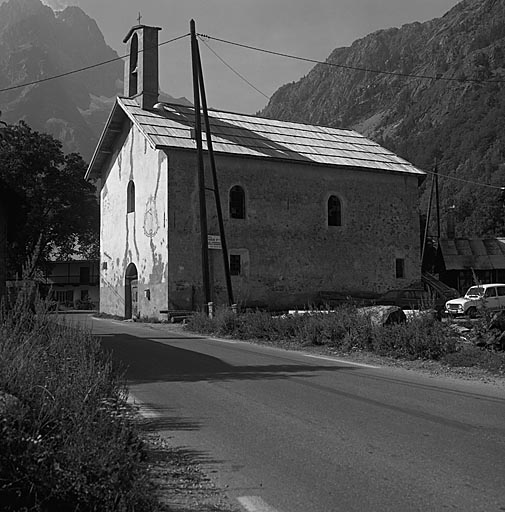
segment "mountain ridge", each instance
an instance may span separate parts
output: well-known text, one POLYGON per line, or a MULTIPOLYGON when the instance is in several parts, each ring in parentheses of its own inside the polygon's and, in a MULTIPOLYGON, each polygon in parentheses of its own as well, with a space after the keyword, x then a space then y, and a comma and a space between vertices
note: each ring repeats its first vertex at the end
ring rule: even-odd
MULTIPOLYGON (((117 53, 107 45, 97 24, 78 7, 74 6, 55 12, 38 0, 10 0, 0 5, 0 89, 40 80, 76 69, 92 65, 98 62, 118 58, 117 53)), ((119 60, 102 67, 98 70, 92 69, 50 81, 46 81, 1 93, 3 120, 14 123, 24 119, 33 129, 50 133, 62 142, 65 152, 78 151, 86 159, 90 157, 97 138, 107 118, 108 113, 105 107, 110 105, 120 89, 123 67, 119 60), (98 103, 102 104, 101 108, 97 108, 98 103)))
MULTIPOLYGON (((497 0, 463 0, 441 17, 423 23, 415 22, 396 28, 380 30, 355 41, 351 46, 334 49, 326 60, 337 67, 318 64, 301 79, 278 89, 260 115, 280 119, 354 129, 375 140, 421 168, 432 172, 436 164, 441 175, 448 175, 451 179, 440 179, 442 211, 456 204, 457 235, 462 236, 496 236, 505 234, 503 198, 499 188, 505 184, 505 106, 505 3, 497 0), (421 79, 404 75, 424 75, 435 79, 421 79), (480 187, 469 182, 476 182, 497 187, 480 187), (345 66, 369 70, 348 70, 345 66), (385 71, 377 74, 371 70, 385 71)), ((427 206, 429 191, 424 191, 423 211, 427 206)), ((429 179, 424 187, 429 190, 429 179)))
MULTIPOLYGON (((108 46, 97 23, 78 6, 69 6, 57 11, 37 0, 8 0, 0 4, 0 90, 16 86, 24 86, 0 93, 0 106, 3 121, 14 123, 23 120, 36 130, 49 133, 62 142, 64 152, 79 152, 86 161, 90 159, 117 95, 123 92, 123 63, 115 50, 108 46), (88 69, 52 80, 44 80, 55 76, 88 67, 88 69), (32 85, 22 85, 30 82, 39 82, 32 85), (106 61, 113 61, 103 65, 96 65, 106 61)), ((190 103, 184 98, 175 98, 160 91, 160 98, 164 101, 190 103)))

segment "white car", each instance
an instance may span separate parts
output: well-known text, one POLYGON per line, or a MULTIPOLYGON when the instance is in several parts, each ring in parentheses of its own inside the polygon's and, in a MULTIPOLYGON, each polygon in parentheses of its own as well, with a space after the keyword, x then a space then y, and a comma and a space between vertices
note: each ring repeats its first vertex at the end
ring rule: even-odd
POLYGON ((484 309, 493 311, 505 309, 505 284, 498 283, 471 286, 463 297, 447 301, 445 305, 445 313, 452 315, 467 315, 474 318, 478 311, 484 309))

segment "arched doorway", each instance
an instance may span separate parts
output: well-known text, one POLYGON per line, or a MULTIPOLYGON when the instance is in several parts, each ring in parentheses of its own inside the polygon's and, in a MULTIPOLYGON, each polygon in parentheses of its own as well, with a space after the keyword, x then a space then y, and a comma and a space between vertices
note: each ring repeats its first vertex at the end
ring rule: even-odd
POLYGON ((126 269, 125 278, 125 318, 129 319, 137 316, 138 310, 138 275, 136 266, 131 262, 126 269))

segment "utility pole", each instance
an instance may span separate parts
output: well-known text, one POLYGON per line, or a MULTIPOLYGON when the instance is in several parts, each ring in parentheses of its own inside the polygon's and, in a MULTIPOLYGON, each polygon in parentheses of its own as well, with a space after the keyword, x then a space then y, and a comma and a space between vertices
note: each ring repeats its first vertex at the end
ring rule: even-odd
POLYGON ((435 175, 433 175, 432 178, 428 208, 424 235, 423 240, 421 259, 421 266, 423 265, 425 253, 426 244, 428 235, 428 231, 430 220, 432 205, 432 200, 435 181, 435 175))
POLYGON ((434 172, 435 182, 436 207, 437 217, 437 246, 440 242, 441 233, 440 214, 440 210, 439 191, 438 168, 438 163, 436 159, 435 160, 434 172))
POLYGON ((191 20, 190 24, 192 61, 194 102, 195 120, 195 134, 197 149, 198 182, 199 190, 199 204, 200 224, 201 246, 202 280, 205 304, 207 308, 210 301, 211 302, 210 286, 209 265, 208 240, 207 217, 205 190, 205 173, 203 157, 203 152, 201 120, 199 84, 198 47, 195 24, 194 20, 191 20))
POLYGON ((202 65, 201 60, 198 43, 197 41, 196 46, 196 50, 198 63, 199 79, 202 105, 205 124, 207 145, 210 161, 213 180, 213 189, 218 220, 220 235, 223 260, 228 299, 229 306, 233 306, 234 302, 229 263, 227 246, 223 218, 220 197, 213 147, 207 104, 202 65))

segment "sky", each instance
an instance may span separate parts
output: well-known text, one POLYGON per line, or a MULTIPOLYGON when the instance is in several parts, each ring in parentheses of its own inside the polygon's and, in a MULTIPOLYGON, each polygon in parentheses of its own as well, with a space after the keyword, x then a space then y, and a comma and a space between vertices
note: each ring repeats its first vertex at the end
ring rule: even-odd
MULTIPOLYGON (((123 56, 126 50, 122 41, 130 28, 138 23, 137 19, 140 11, 142 24, 161 27, 160 42, 188 33, 190 20, 194 18, 198 33, 278 52, 324 61, 334 48, 351 45, 353 41, 379 29, 398 27, 406 23, 429 20, 441 16, 456 4, 459 0, 146 0, 142 1, 124 0, 42 0, 53 8, 62 8, 68 5, 78 5, 90 16, 96 20, 108 44, 123 56)), ((312 68, 312 64, 265 54, 214 41, 207 41, 208 45, 230 66, 258 89, 261 93, 246 83, 221 62, 204 44, 199 43, 209 107, 244 113, 256 113, 268 103, 268 99, 281 85, 298 80, 312 68)), ((160 89, 175 97, 184 96, 192 100, 190 48, 189 37, 160 47, 160 89)))

